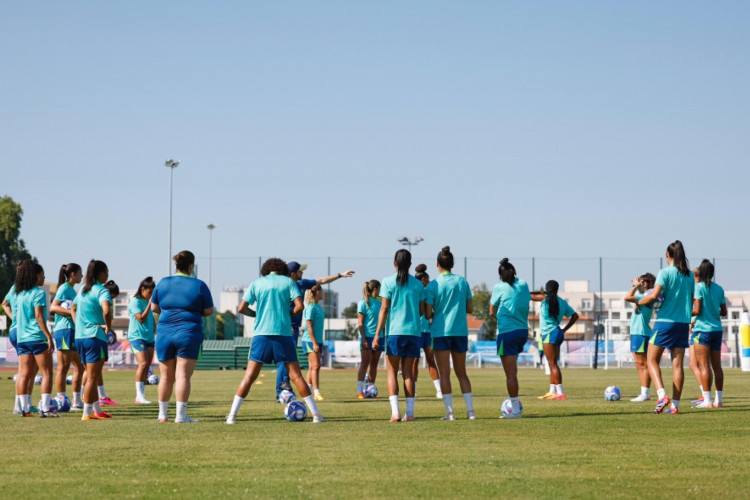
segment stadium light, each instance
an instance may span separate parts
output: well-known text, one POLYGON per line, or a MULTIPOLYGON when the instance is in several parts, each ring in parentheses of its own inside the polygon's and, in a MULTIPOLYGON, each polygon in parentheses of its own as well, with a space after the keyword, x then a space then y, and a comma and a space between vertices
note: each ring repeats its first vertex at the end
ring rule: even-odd
POLYGON ((209 291, 211 290, 212 276, 212 233, 214 228, 215 230, 216 225, 211 223, 206 226, 209 231, 209 274, 208 285, 209 291))
POLYGON ((410 247, 409 248, 410 253, 411 251, 411 247, 416 245, 425 240, 421 237, 415 237, 414 241, 410 241, 406 236, 399 238, 396 240, 402 244, 402 245, 410 247))
POLYGON ((172 201, 173 171, 181 162, 170 158, 165 161, 164 165, 170 169, 169 211, 169 226, 168 249, 168 272, 167 276, 171 276, 172 264, 172 201))

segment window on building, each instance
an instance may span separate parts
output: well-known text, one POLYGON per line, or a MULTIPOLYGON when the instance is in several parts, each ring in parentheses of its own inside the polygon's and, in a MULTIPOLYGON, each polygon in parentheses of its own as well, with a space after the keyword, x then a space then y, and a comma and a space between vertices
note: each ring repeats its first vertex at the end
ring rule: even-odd
POLYGON ((592 303, 591 299, 582 299, 581 305, 581 309, 584 310, 588 311, 592 310, 592 303))
POLYGON ((612 312, 611 315, 612 319, 617 320, 621 319, 620 318, 620 312, 612 312))

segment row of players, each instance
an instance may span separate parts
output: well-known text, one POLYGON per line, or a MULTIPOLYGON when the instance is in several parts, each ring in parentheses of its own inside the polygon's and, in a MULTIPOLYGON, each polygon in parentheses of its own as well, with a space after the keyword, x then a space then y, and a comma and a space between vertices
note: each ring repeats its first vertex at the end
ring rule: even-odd
MULTIPOLYGON (((358 378, 357 397, 362 399, 365 373, 370 366, 370 378, 374 383, 379 352, 385 351, 392 422, 414 420, 415 368, 421 349, 427 347, 425 330, 430 332, 428 360, 435 359, 438 378, 433 375, 446 409, 445 420, 455 420, 450 379, 451 360, 459 382, 469 419, 476 419, 465 361, 468 344, 467 314, 472 313, 472 295, 466 280, 451 273, 454 261, 450 248, 443 248, 436 259, 440 276, 430 282, 423 266, 417 266, 417 277, 410 275, 411 253, 400 249, 394 257, 395 275, 367 282, 358 308, 363 358, 358 378), (403 375, 406 410, 402 420, 399 404, 398 371, 403 375)), ((726 314, 723 289, 712 281, 713 265, 704 259, 697 273, 697 286, 690 273, 682 244, 676 240, 666 251, 668 266, 655 278, 648 273, 636 279, 626 299, 637 304, 631 327, 632 348, 641 375, 642 394, 635 400, 649 400, 649 374, 660 396, 654 412, 678 413, 683 380, 682 360, 689 343, 691 313, 697 316, 694 327, 695 357, 705 400, 701 407, 721 406, 723 375, 720 368, 721 314, 726 314), (665 349, 670 349, 673 361, 673 398, 667 397, 658 363, 665 349), (717 390, 715 403, 710 403, 711 367, 715 371, 717 390), (654 303, 662 302, 653 331, 649 326, 654 303)), ((261 277, 252 283, 239 306, 239 314, 256 315, 255 332, 248 364, 225 422, 234 424, 239 410, 264 363, 283 363, 313 416, 313 422, 324 421, 315 402, 323 400, 319 387, 320 348, 323 334, 323 311, 317 303, 323 293, 317 281, 306 290, 307 308, 303 306, 300 288, 303 266, 271 258, 262 265, 261 277), (304 311, 305 327, 302 343, 312 368, 304 380, 297 360, 295 331, 290 320, 304 311)), ((212 299, 205 283, 191 277, 195 256, 185 250, 175 257, 177 274, 156 284, 144 279, 130 305, 131 322, 129 336, 140 365, 136 375, 137 403, 148 404, 142 391, 148 364, 156 348, 162 375, 159 387, 159 421, 166 422, 169 399, 176 388, 178 424, 195 422, 187 415, 190 381, 202 340, 201 317, 214 313, 212 299), (153 313, 161 313, 155 342, 153 313)), ((54 334, 61 358, 58 393, 64 392, 64 374, 68 363, 80 360, 89 379, 83 399, 83 421, 112 417, 101 410, 96 391, 104 398, 101 370, 106 358, 107 333, 111 330, 111 292, 107 290, 108 270, 103 261, 90 261, 82 290, 76 294, 73 286, 82 280, 81 268, 71 264, 61 268, 61 284, 51 307, 56 316, 54 334)), ((557 297, 558 283, 550 280, 543 291, 531 293, 508 259, 502 259, 498 271, 501 280, 493 289, 489 307, 498 320, 497 347, 505 373, 511 409, 503 418, 521 418, 522 412, 518 397, 517 358, 528 338, 529 300, 541 301, 540 318, 544 351, 550 365, 550 391, 542 399, 566 399, 557 362, 563 336, 579 317, 562 298, 557 297), (569 318, 564 328, 559 326, 564 317, 569 318)), ((18 333, 19 375, 16 388, 18 411, 29 416, 30 403, 29 388, 35 364, 43 374, 41 413, 49 416, 52 338, 46 327, 46 299, 39 286, 45 279, 40 265, 26 261, 19 266, 16 281, 3 303, 18 333)), ((74 408, 80 396, 74 380, 74 408)), ((352 270, 327 280, 352 276, 352 270)))

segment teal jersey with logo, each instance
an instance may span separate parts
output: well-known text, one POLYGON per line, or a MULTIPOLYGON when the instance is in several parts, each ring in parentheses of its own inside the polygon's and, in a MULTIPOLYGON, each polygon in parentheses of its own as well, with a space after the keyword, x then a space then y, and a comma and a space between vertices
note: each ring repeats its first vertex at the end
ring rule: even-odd
POLYGON ((44 290, 38 287, 35 287, 29 290, 26 290, 16 295, 16 309, 13 315, 17 317, 17 335, 18 343, 26 342, 45 341, 48 340, 36 319, 36 307, 43 307, 43 317, 46 322, 47 315, 47 296, 44 290))
POLYGON ((137 320, 135 315, 143 312, 148 305, 148 301, 140 297, 135 296, 130 300, 128 309, 129 317, 128 340, 142 340, 146 342, 154 342, 155 336, 155 326, 153 314, 149 307, 147 311, 146 320, 142 323, 137 320))
MULTIPOLYGON (((59 286, 53 299, 61 302, 70 301, 72 302, 75 298, 77 294, 73 286, 66 282, 59 286)), ((66 330, 75 328, 72 318, 58 314, 55 314, 55 320, 53 328, 53 331, 66 330)))
POLYGON ((112 307, 112 300, 109 292, 101 283, 96 282, 89 291, 85 293, 81 290, 76 296, 74 302, 76 309, 75 338, 77 339, 96 338, 106 342, 107 338, 104 328, 105 322, 103 308, 105 301, 112 307))
POLYGON ((302 342, 313 342, 308 327, 308 321, 312 321, 312 325, 315 339, 317 343, 323 343, 325 314, 321 306, 317 304, 308 304, 303 311, 303 322, 304 332, 302 338, 302 342))
POLYGON ((497 310, 496 315, 498 324, 497 329, 498 334, 506 333, 517 330, 524 329, 528 330, 528 316, 530 307, 529 304, 531 298, 528 286, 526 282, 520 279, 516 278, 512 286, 503 281, 496 284, 493 289, 490 302, 497 310))
POLYGON ((556 317, 552 317, 549 311, 548 299, 545 299, 540 306, 540 330, 542 335, 548 335, 558 327, 563 318, 572 316, 575 312, 573 308, 562 298, 558 297, 559 307, 559 313, 556 317))
POLYGON ((467 302, 472 299, 472 294, 467 281, 462 277, 449 273, 443 273, 425 287, 424 298, 425 303, 433 307, 432 325, 430 331, 432 337, 457 336, 468 336, 468 325, 466 308, 467 302))
POLYGON ((671 265, 666 268, 660 270, 655 283, 663 288, 664 301, 657 313, 657 320, 663 322, 690 323, 691 318, 694 287, 695 286, 694 279, 691 272, 687 276, 680 273, 674 265, 671 265))
POLYGON ((254 335, 279 336, 292 336, 290 305, 296 298, 301 297, 297 284, 290 278, 273 273, 257 279, 251 284, 242 299, 251 306, 257 303, 254 330, 254 335))
POLYGON ((726 304, 724 288, 715 283, 711 283, 709 288, 704 282, 699 282, 695 287, 695 300, 701 300, 701 311, 696 320, 693 330, 697 332, 714 332, 723 330, 720 315, 721 305, 726 304))
POLYGON ((381 303, 379 298, 371 298, 366 302, 364 299, 359 301, 357 309, 358 313, 364 316, 363 321, 364 331, 366 337, 374 337, 375 335, 381 307, 381 303))
POLYGON ((385 326, 385 334, 388 336, 392 335, 396 336, 400 335, 421 336, 422 325, 419 307, 424 286, 421 281, 410 275, 406 283, 402 286, 397 283, 397 274, 383 278, 379 297, 390 300, 388 319, 385 326))
MULTIPOLYGON (((638 306, 632 313, 630 325, 630 335, 650 337, 652 334, 650 324, 653 313, 653 303, 646 306, 638 306)), ((634 296, 638 301, 647 295, 646 294, 640 293, 635 293, 634 296)))

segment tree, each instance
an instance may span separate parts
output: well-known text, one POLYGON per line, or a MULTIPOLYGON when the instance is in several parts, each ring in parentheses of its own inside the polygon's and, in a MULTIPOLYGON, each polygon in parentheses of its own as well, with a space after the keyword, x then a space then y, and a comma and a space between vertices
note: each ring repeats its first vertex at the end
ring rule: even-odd
MULTIPOLYGON (((359 329, 356 322, 347 321, 346 330, 342 338, 344 340, 356 340, 359 336, 359 329)), ((357 308, 358 306, 356 302, 352 302, 351 304, 342 310, 342 317, 349 320, 358 318, 357 308)))
POLYGON ((478 319, 484 321, 487 327, 487 340, 495 340, 497 333, 497 320, 496 316, 490 314, 490 303, 491 293, 487 288, 486 284, 482 283, 481 285, 473 287, 472 291, 474 312, 473 315, 478 319))
POLYGON ((350 305, 343 309, 341 313, 343 318, 352 319, 356 319, 357 317, 357 303, 353 301, 350 305))
POLYGON ((25 243, 20 237, 20 231, 23 212, 21 206, 17 203, 9 196, 0 197, 0 293, 5 294, 9 290, 13 283, 15 278, 17 263, 22 260, 30 259, 36 261, 25 248, 25 243))

